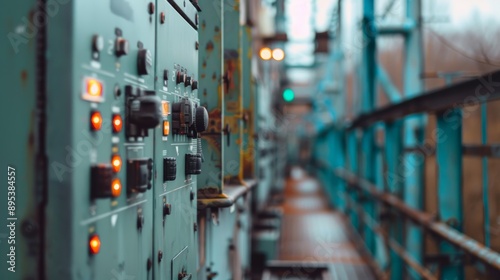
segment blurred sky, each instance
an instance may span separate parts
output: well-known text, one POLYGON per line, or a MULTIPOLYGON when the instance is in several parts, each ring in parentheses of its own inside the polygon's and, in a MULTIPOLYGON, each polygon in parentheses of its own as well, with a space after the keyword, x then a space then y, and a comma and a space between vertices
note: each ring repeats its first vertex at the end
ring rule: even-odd
MULTIPOLYGON (((471 30, 487 34, 495 32, 500 25, 500 18, 498 14, 498 0, 422 0, 422 11, 425 23, 425 28, 429 28, 445 36, 471 30)), ((287 0, 285 5, 287 24, 287 31, 290 41, 286 46, 287 58, 287 63, 291 64, 304 65, 310 64, 314 61, 313 56, 314 44, 312 43, 315 31, 324 31, 329 28, 331 19, 337 0, 287 0)), ((362 6, 363 0, 343 0, 343 25, 344 47, 353 58, 362 49, 358 46, 360 41, 359 24, 362 14, 362 6)), ((404 18, 406 0, 397 0, 384 20, 393 23, 401 22, 404 18)), ((391 0, 375 0, 377 17, 381 15, 391 0)), ((378 47, 391 47, 390 44, 382 44, 378 47)))

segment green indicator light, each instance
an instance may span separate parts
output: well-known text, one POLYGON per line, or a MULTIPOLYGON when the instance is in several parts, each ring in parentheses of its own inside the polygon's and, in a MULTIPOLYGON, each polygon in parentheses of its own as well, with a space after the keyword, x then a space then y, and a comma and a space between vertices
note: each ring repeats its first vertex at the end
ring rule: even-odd
POLYGON ((294 94, 293 90, 289 89, 285 89, 283 92, 283 97, 284 101, 289 102, 293 101, 294 99, 294 94))

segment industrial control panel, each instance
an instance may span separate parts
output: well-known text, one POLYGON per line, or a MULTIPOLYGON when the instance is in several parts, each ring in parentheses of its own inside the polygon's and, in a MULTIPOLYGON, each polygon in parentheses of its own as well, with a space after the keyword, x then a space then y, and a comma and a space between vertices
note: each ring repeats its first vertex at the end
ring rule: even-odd
MULTIPOLYGON (((10 54, 5 61, 13 66, 11 71, 2 71, 1 78, 16 81, 21 76, 21 83, 9 83, 6 92, 17 93, 11 104, 3 103, 2 110, 15 118, 7 124, 23 147, 12 141, 2 140, 2 147, 14 147, 4 156, 17 175, 17 227, 11 231, 17 236, 16 273, 12 274, 7 270, 0 271, 1 279, 248 279, 250 269, 252 204, 265 204, 272 179, 267 180, 263 189, 253 195, 259 169, 274 170, 270 162, 259 163, 259 132, 267 129, 259 120, 259 111, 269 111, 270 94, 259 100, 252 71, 252 44, 251 27, 240 22, 240 16, 251 2, 232 0, 197 1, 177 0, 109 0, 105 1, 29 0, 21 4, 9 3, 8 8, 0 10, 2 27, 10 41, 0 43, 0 51, 10 54)), ((11 258, 2 252, 0 259, 4 263, 11 258)), ((4 250, 3 233, 0 229, 0 247, 4 250)), ((4 206, 2 201, 1 219, 5 219, 4 206)))
POLYGON ((49 182, 47 216, 55 218, 47 223, 46 247, 49 278, 62 277, 66 279, 104 279, 130 276, 139 279, 183 279, 194 274, 197 249, 196 242, 196 178, 201 171, 200 133, 205 130, 208 122, 208 114, 197 98, 198 77, 197 30, 196 19, 198 11, 196 4, 176 1, 74 1, 61 6, 61 15, 49 22, 47 35, 49 59, 47 71, 48 82, 47 115, 49 182), (67 223, 69 230, 61 230, 61 222, 67 223), (58 40, 70 43, 58 45, 52 44, 58 40), (64 56, 60 63, 56 56, 64 56), (68 26, 64 30, 57 26, 68 26))

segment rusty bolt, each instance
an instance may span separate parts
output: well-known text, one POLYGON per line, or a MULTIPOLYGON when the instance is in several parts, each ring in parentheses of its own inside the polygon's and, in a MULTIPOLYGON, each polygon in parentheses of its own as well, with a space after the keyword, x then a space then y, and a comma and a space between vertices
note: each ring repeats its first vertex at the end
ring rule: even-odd
POLYGON ((148 258, 147 261, 147 269, 148 271, 151 270, 152 266, 152 262, 150 258, 148 258))
POLYGON ((158 262, 161 262, 163 258, 163 253, 160 249, 158 252, 158 262))
POLYGON ((166 17, 164 12, 161 12, 160 15, 160 23, 162 24, 166 23, 165 22, 166 17))

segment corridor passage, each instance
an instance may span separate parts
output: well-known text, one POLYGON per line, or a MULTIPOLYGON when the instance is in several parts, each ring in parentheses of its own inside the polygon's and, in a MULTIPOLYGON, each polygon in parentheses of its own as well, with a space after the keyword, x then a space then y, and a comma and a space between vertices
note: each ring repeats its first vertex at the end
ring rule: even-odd
POLYGON ((293 168, 285 186, 283 208, 283 219, 281 232, 282 236, 279 251, 279 261, 285 263, 295 263, 296 271, 293 273, 300 277, 301 271, 303 275, 309 275, 308 270, 318 264, 324 264, 327 269, 327 274, 324 278, 332 279, 353 280, 358 279, 363 280, 376 279, 366 259, 360 252, 355 239, 359 238, 351 230, 343 214, 334 210, 329 206, 327 197, 318 181, 308 175, 301 168, 293 168))

